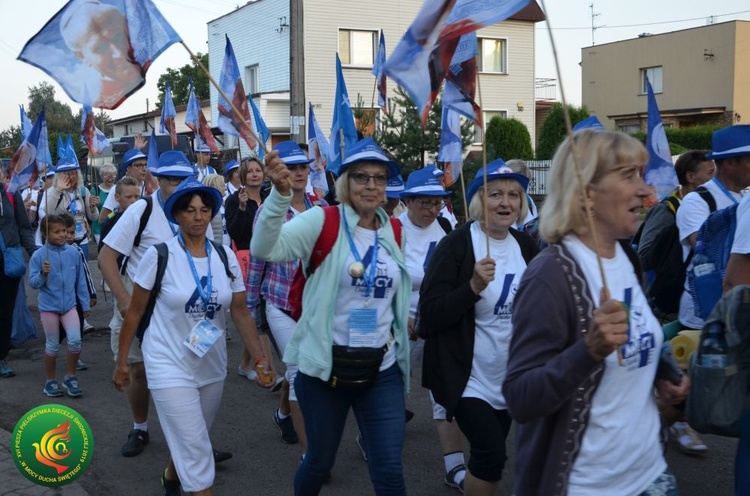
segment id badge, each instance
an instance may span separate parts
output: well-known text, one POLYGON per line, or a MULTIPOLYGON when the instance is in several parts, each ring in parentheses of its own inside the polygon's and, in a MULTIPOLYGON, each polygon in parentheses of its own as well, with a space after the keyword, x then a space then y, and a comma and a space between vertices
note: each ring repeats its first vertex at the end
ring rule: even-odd
POLYGON ((190 332, 183 344, 199 357, 203 357, 214 344, 222 334, 222 330, 217 327, 207 319, 201 319, 190 332))
POLYGON ((377 347, 377 310, 372 308, 362 308, 360 309, 355 309, 351 312, 349 320, 349 346, 354 347, 377 347))
POLYGON ((81 239, 83 238, 85 234, 83 224, 80 220, 75 223, 75 239, 81 239))

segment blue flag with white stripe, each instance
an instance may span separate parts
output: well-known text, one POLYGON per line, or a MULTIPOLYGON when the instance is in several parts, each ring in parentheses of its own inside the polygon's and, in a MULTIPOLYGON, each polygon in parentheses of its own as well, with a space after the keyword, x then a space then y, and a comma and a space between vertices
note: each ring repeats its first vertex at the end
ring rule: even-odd
POLYGON ((337 82, 334 106, 334 112, 329 145, 329 156, 328 169, 337 176, 343 160, 343 155, 346 149, 357 141, 357 133, 353 114, 342 70, 342 66, 338 53, 336 55, 336 66, 337 82))
POLYGON ((679 184, 671 158, 671 154, 665 131, 661 119, 660 114, 651 84, 647 79, 648 107, 648 125, 646 141, 646 147, 650 158, 646 165, 644 179, 647 184, 655 188, 657 197, 661 200, 672 192, 679 184))

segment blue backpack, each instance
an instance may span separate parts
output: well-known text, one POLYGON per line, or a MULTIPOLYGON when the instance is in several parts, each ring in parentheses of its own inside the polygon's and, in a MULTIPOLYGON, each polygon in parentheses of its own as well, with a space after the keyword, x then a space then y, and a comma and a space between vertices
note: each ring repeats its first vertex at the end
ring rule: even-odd
POLYGON ((736 214, 738 205, 734 205, 715 212, 708 217, 699 230, 697 235, 692 268, 688 270, 687 275, 688 284, 692 295, 696 315, 705 321, 722 296, 722 285, 731 251, 737 224, 736 214))

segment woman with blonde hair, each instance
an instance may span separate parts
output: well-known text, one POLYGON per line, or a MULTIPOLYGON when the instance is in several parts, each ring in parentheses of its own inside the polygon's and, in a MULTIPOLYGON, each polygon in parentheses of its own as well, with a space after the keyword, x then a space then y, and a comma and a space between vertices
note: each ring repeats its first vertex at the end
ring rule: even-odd
POLYGON ((550 244, 527 268, 514 301, 513 335, 510 345, 507 373, 502 390, 512 417, 517 421, 515 495, 569 495, 623 494, 676 496, 676 481, 668 469, 660 442, 661 425, 657 402, 676 403, 684 399, 690 387, 687 378, 671 367, 659 367, 663 335, 644 295, 637 256, 623 239, 629 239, 639 227, 638 212, 649 191, 640 173, 649 157, 642 144, 630 136, 615 132, 583 130, 563 142, 553 158, 549 193, 541 214, 540 234, 550 244), (586 206, 590 207, 593 217, 589 222, 586 206), (577 177, 576 168, 581 169, 582 181, 577 177))

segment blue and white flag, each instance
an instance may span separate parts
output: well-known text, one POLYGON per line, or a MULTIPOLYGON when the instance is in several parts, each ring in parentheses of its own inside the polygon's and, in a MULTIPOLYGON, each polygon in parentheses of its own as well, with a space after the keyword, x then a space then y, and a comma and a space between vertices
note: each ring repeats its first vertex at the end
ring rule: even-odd
POLYGON ((110 145, 109 141, 101 130, 96 127, 95 122, 94 114, 90 106, 84 105, 81 114, 81 130, 80 141, 88 146, 88 151, 91 156, 96 155, 101 155, 105 149, 110 145))
POLYGON ((153 174, 158 168, 159 156, 158 149, 158 145, 154 129, 152 128, 151 136, 149 142, 149 147, 147 157, 147 170, 153 174))
POLYGON ((69 0, 24 47, 18 59, 40 68, 58 82, 72 100, 81 104, 113 110, 145 83, 145 75, 154 60, 172 44, 182 40, 150 0, 69 0))
POLYGON ((477 67, 476 56, 478 52, 478 48, 476 32, 471 32, 461 37, 451 62, 450 69, 446 77, 446 82, 443 92, 442 107, 449 107, 478 125, 482 126, 482 116, 480 107, 475 101, 477 82, 477 67))
POLYGON ((176 110, 173 101, 169 82, 165 82, 165 89, 163 101, 163 105, 161 110, 160 125, 160 133, 169 134, 170 136, 173 147, 177 145, 176 127, 175 124, 176 110))
MULTIPOLYGON (((460 115, 457 111, 443 103, 441 121, 441 129, 440 146, 438 154, 438 160, 444 162, 445 182, 445 187, 451 186, 458 178, 462 171, 463 151, 463 144, 461 138, 461 132, 460 115)), ((451 81, 446 81, 444 91, 443 102, 445 102, 445 94, 453 84, 451 81)))
POLYGON ((334 104, 334 112, 330 138, 328 170, 338 176, 343 159, 342 155, 348 147, 357 142, 357 132, 353 114, 342 70, 340 59, 337 52, 336 57, 336 69, 337 79, 336 92, 334 104))
POLYGON ((37 152, 42 124, 45 120, 45 111, 43 109, 38 116, 28 135, 21 144, 13 156, 10 163, 9 169, 10 181, 8 185, 8 192, 13 193, 20 188, 34 184, 39 174, 39 169, 37 163, 37 152))
POLYGON ((20 105, 19 108, 20 112, 20 116, 21 128, 22 139, 26 139, 30 133, 33 126, 28 117, 24 109, 23 105, 20 105))
POLYGON ((309 104, 308 131, 308 149, 309 157, 314 159, 310 171, 310 183, 314 190, 319 190, 322 194, 315 193, 319 196, 325 196, 329 191, 326 175, 326 170, 328 162, 329 149, 329 145, 320 127, 314 114, 312 104, 309 104))
POLYGON ((44 111, 44 105, 43 107, 43 111, 37 118, 35 122, 41 120, 40 126, 39 137, 37 145, 37 156, 36 158, 38 166, 40 170, 44 167, 52 167, 53 163, 49 145, 49 137, 48 128, 46 120, 46 115, 44 111))
POLYGON ((387 112, 387 87, 386 76, 383 71, 386 60, 386 50, 383 30, 380 31, 380 39, 374 65, 373 66, 372 73, 376 78, 376 84, 378 95, 378 105, 382 108, 384 112, 387 112))
MULTIPOLYGON (((255 104, 252 98, 248 96, 248 99, 252 116, 251 126, 256 134, 263 143, 266 143, 269 138, 271 133, 264 120, 258 108, 255 104)), ((265 153, 263 147, 258 147, 257 151, 257 155, 260 159, 264 159, 265 153)))
POLYGON ((195 94, 192 78, 189 79, 189 98, 186 108, 185 125, 195 133, 196 145, 196 149, 198 148, 197 143, 202 142, 206 144, 214 153, 219 154, 220 152, 214 136, 202 110, 199 102, 195 94))
POLYGON ((232 99, 232 103, 242 116, 237 116, 228 101, 219 93, 218 100, 218 127, 226 134, 243 138, 250 149, 255 150, 258 145, 250 130, 251 117, 248 99, 245 93, 237 61, 229 38, 226 35, 225 53, 219 81, 220 87, 227 96, 232 99))
POLYGON ((648 107, 648 125, 646 141, 646 147, 649 154, 649 160, 645 168, 644 180, 649 185, 655 188, 657 198, 661 200, 672 192, 679 184, 671 158, 671 154, 668 142, 652 87, 647 79, 648 107))
POLYGON ((448 72, 461 36, 475 31, 483 27, 503 21, 527 5, 531 0, 426 0, 416 17, 387 61, 384 72, 405 89, 414 102, 424 125, 426 124, 427 116, 448 72))

